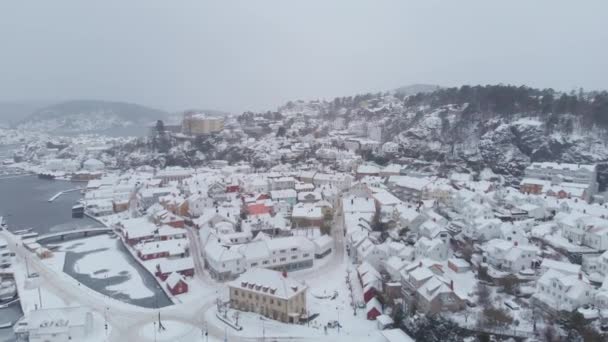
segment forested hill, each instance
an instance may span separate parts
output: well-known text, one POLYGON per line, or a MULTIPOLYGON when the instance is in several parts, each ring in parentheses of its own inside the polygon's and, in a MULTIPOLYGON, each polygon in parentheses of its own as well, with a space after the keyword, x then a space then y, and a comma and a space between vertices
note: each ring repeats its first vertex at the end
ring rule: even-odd
POLYGON ((577 91, 565 93, 547 89, 537 89, 524 86, 489 85, 485 86, 464 86, 456 88, 444 88, 410 95, 396 91, 340 97, 327 101, 292 101, 278 109, 278 114, 287 115, 302 113, 307 117, 319 117, 321 123, 334 122, 339 118, 345 123, 345 127, 356 125, 379 125, 382 130, 382 142, 395 142, 400 146, 397 155, 379 157, 376 161, 385 162, 411 158, 440 163, 447 171, 462 168, 477 170, 488 167, 497 173, 516 179, 522 176, 524 168, 532 161, 557 161, 579 163, 599 163, 602 171, 600 179, 603 186, 608 182, 608 174, 605 170, 608 159, 608 93, 577 91))

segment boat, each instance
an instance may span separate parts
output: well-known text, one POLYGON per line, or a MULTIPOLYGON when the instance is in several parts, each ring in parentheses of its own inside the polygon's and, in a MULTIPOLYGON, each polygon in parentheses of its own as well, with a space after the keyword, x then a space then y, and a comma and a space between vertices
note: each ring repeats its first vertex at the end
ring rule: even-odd
POLYGON ((32 228, 26 228, 26 229, 14 231, 13 234, 18 235, 23 235, 29 233, 34 229, 32 228))
POLYGON ((38 178, 41 179, 54 180, 56 176, 54 174, 48 173, 38 173, 38 178))
POLYGON ((72 207, 72 217, 75 218, 83 218, 84 216, 84 212, 85 206, 81 203, 77 204, 72 207))
POLYGON ((0 302, 5 302, 10 301, 16 298, 17 294, 17 289, 14 280, 2 280, 0 283, 0 302))
POLYGON ((9 321, 9 322, 1 324, 0 325, 0 329, 4 329, 12 327, 14 324, 14 323, 9 321))

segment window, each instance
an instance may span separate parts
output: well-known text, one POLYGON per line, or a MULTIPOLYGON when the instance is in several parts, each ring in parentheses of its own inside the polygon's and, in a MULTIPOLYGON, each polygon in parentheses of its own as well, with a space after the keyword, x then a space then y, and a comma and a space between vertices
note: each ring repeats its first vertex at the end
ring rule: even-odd
POLYGON ((286 258, 282 257, 284 258, 280 258, 280 261, 284 262, 285 260, 286 262, 286 258))
POLYGON ((269 263, 269 261, 266 260, 261 263, 264 265, 270 264, 269 263))
POLYGON ((255 267, 259 264, 257 263, 253 263, 252 262, 251 267, 255 267))
POLYGON ((295 248, 291 248, 291 251, 297 251, 297 247, 293 247, 295 248))
POLYGON ((291 256, 292 261, 293 259, 297 259, 297 255, 292 255, 294 256, 291 256))
POLYGON ((308 253, 307 253, 303 254, 303 256, 304 258, 309 257, 310 254, 308 253))

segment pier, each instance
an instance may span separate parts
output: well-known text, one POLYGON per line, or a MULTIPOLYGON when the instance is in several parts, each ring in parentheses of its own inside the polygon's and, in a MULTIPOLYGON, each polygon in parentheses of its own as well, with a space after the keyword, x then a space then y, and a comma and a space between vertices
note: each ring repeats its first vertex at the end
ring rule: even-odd
POLYGON ((75 188, 73 189, 61 191, 56 194, 49 199, 48 202, 52 202, 56 199, 62 195, 66 193, 82 190, 81 188, 75 188))
POLYGON ((64 231, 51 233, 40 235, 34 239, 39 243, 45 240, 57 238, 63 241, 67 236, 78 237, 85 237, 103 234, 112 233, 113 229, 109 227, 101 227, 99 228, 86 228, 64 231))

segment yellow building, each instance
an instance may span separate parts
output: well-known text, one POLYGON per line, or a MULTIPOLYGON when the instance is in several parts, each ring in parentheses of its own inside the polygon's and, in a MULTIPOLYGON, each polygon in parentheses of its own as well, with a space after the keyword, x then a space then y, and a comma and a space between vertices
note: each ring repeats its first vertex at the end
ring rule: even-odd
POLYGON ((298 323, 302 317, 306 317, 307 313, 306 300, 306 286, 284 275, 280 272, 261 268, 252 268, 228 284, 230 291, 230 304, 233 309, 244 311, 255 312, 264 316, 287 323, 298 323))
POLYGON ((220 117, 214 117, 208 116, 202 113, 187 113, 184 117, 182 123, 182 131, 184 134, 193 135, 207 134, 216 133, 222 131, 224 127, 224 119, 220 117))

